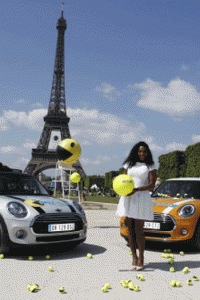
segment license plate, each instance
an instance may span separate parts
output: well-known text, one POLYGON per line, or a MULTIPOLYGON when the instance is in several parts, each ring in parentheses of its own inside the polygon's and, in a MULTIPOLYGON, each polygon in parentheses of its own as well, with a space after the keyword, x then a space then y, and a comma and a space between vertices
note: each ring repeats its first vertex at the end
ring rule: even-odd
POLYGON ((48 225, 48 232, 63 231, 70 231, 75 229, 75 223, 69 223, 65 224, 52 224, 48 225))
POLYGON ((144 224, 144 228, 147 229, 160 229, 160 223, 146 222, 144 224))

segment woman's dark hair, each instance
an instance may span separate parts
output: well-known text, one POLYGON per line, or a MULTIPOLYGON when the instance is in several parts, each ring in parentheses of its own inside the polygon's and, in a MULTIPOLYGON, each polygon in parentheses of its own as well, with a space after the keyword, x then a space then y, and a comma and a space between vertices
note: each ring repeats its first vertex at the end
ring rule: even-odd
POLYGON ((135 162, 140 162, 139 156, 138 155, 138 151, 140 146, 144 146, 146 149, 148 153, 146 157, 144 162, 149 166, 153 165, 154 163, 151 152, 148 145, 145 142, 141 141, 140 141, 132 148, 128 156, 125 160, 123 164, 128 163, 128 167, 131 167, 135 165, 137 163, 135 162))

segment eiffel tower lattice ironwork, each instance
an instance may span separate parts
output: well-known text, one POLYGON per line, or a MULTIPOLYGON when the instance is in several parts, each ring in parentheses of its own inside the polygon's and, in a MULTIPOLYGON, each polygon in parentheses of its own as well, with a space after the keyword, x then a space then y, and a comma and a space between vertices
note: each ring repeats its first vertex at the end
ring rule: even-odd
MULTIPOLYGON (((70 118, 66 115, 65 91, 64 64, 64 37, 65 31, 67 27, 66 21, 63 16, 63 5, 62 3, 61 16, 58 20, 56 27, 58 31, 54 69, 52 85, 50 100, 47 114, 44 118, 45 123, 43 129, 39 142, 36 149, 32 149, 32 157, 24 171, 26 173, 32 174, 36 176, 41 172, 47 169, 56 168, 56 162, 58 161, 56 153, 56 150, 48 150, 52 131, 60 131, 61 135, 61 140, 66 139, 71 137, 69 129, 69 122, 70 118)), ((81 176, 83 178, 87 177, 79 161, 79 160, 72 165, 81 176)))

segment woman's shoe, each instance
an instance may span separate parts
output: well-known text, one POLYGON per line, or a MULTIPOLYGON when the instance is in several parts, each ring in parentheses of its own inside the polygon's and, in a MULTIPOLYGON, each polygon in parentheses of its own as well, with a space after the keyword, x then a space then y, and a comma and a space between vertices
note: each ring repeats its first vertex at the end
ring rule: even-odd
POLYGON ((136 266, 136 271, 140 271, 143 270, 144 266, 136 266))

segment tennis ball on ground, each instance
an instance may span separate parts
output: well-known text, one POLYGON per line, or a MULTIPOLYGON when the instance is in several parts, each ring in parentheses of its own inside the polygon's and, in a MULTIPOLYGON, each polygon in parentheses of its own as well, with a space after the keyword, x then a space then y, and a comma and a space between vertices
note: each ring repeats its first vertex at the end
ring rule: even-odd
POLYGON ((175 272, 175 271, 174 267, 172 267, 168 270, 170 270, 170 272, 175 272))
POLYGON ((135 292, 139 291, 139 286, 137 285, 134 286, 134 291, 137 291, 135 292))
POLYGON ((34 257, 30 256, 27 258, 31 261, 34 259, 32 258, 34 257))
POLYGON ((186 281, 187 285, 192 285, 192 280, 188 280, 186 281))
POLYGON ((35 285, 32 285, 30 288, 31 293, 32 292, 36 292, 37 288, 35 285))
POLYGON ((108 290, 105 286, 101 288, 102 292, 107 292, 108 290))
POLYGON ((132 281, 130 280, 125 280, 124 282, 128 284, 128 283, 132 281))
POLYGON ((134 290, 134 286, 135 287, 132 281, 128 283, 128 287, 130 290, 134 290))
POLYGON ((39 289, 39 285, 37 284, 33 284, 35 285, 31 285, 36 288, 37 291, 39 289))
POLYGON ((107 283, 103 286, 106 287, 108 289, 112 288, 111 287, 110 283, 107 283))
POLYGON ((165 248, 163 252, 166 253, 169 251, 166 249, 165 248))
POLYGON ((130 250, 129 254, 132 255, 132 252, 130 250))
POLYGON ((181 286, 181 282, 177 281, 176 283, 176 287, 180 287, 181 286))
POLYGON ((0 259, 3 259, 4 258, 4 254, 0 254, 0 259))
POLYGON ((178 197, 180 197, 180 194, 178 193, 175 195, 178 197))
POLYGON ((32 286, 30 283, 27 287, 28 291, 29 289, 29 292, 32 286))
POLYGON ((124 282, 121 284, 123 286, 121 287, 128 288, 128 283, 124 282))
POLYGON ((169 254, 170 258, 174 258, 174 255, 173 254, 169 254))
POLYGON ((46 255, 45 257, 48 261, 50 259, 50 255, 46 255))
POLYGON ((174 263, 174 259, 171 258, 168 262, 169 264, 173 264, 174 263))
POLYGON ((183 250, 182 252, 181 250, 180 255, 183 256, 184 254, 183 250))
POLYGON ((170 286, 175 287, 176 286, 176 282, 177 281, 173 280, 170 282, 170 286))
POLYGON ((87 258, 92 258, 92 254, 90 253, 88 253, 87 256, 87 258))
POLYGON ((187 267, 185 267, 182 272, 185 274, 187 274, 189 272, 189 268, 187 267))
POLYGON ((199 280, 197 276, 193 276, 193 280, 196 281, 198 281, 199 280))
POLYGON ((140 274, 136 275, 136 278, 140 280, 140 281, 144 281, 144 276, 140 274))
POLYGON ((66 293, 65 288, 64 287, 60 287, 59 290, 59 292, 63 294, 66 293))
POLYGON ((168 253, 171 253, 171 249, 167 249, 168 253))
POLYGON ((54 269, 52 266, 48 266, 50 267, 48 268, 51 273, 52 271, 53 273, 54 269))
POLYGON ((165 258, 165 253, 162 253, 162 257, 165 258))

